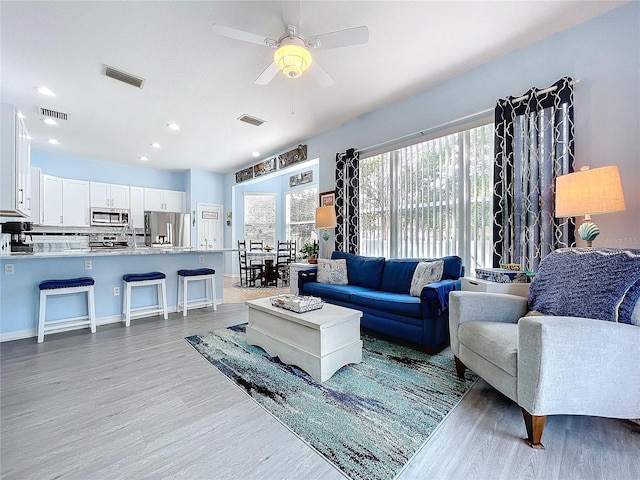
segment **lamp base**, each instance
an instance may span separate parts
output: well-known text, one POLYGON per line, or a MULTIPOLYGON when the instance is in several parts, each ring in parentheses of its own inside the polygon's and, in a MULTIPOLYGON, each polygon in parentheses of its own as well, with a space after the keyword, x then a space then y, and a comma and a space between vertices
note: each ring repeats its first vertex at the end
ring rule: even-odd
POLYGON ((582 240, 586 242, 588 247, 592 247, 592 241, 599 235, 600 231, 596 224, 590 220, 586 220, 581 225, 578 230, 578 232, 582 240))

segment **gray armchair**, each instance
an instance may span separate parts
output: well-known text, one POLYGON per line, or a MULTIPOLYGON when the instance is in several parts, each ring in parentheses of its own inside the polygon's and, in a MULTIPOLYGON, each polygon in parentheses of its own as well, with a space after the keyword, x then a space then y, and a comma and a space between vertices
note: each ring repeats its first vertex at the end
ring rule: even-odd
MULTIPOLYGON (((471 369, 495 388, 518 404, 522 408, 529 445, 543 449, 541 441, 546 416, 559 414, 584 415, 633 419, 640 416, 640 250, 626 251, 637 255, 623 267, 612 262, 608 271, 617 278, 600 285, 609 297, 619 298, 617 305, 612 306, 610 299, 601 300, 595 293, 580 294, 582 272, 589 272, 590 292, 593 288, 593 265, 582 265, 586 259, 578 255, 568 256, 585 249, 565 249, 560 263, 554 264, 557 258, 541 263, 540 272, 532 284, 529 299, 512 295, 461 291, 450 292, 450 337, 458 375, 462 377, 466 368, 471 369), (585 310, 585 302, 593 302, 593 318, 560 314, 572 309, 585 310), (625 297, 634 304, 625 306, 628 318, 617 317, 625 297), (614 321, 605 321, 601 318, 610 307, 615 313, 614 321), (573 275, 573 280, 567 283, 566 279, 556 278, 560 267, 566 275, 573 275), (552 301, 545 294, 546 289, 554 289, 552 301), (572 302, 583 302, 582 307, 572 307, 572 302)), ((586 256, 601 255, 597 260, 613 261, 610 249, 594 250, 586 256)))

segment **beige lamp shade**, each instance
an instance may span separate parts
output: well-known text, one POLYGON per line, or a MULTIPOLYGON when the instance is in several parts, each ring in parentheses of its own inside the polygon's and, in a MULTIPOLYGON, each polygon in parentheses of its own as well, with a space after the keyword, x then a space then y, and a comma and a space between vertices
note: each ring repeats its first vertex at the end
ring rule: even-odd
POLYGON ((618 166, 608 166, 599 168, 590 169, 584 167, 581 171, 556 177, 556 206, 555 217, 589 216, 595 214, 625 210, 626 208, 618 166))
POLYGON ((334 206, 324 206, 316 208, 316 228, 320 229, 323 228, 334 228, 337 226, 337 222, 335 208, 334 206))

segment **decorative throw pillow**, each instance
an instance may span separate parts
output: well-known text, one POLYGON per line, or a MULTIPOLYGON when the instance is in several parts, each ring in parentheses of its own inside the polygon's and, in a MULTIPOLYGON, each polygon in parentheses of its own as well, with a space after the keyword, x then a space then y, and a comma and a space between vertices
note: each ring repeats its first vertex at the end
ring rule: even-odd
POLYGON ((410 295, 413 296, 420 297, 423 287, 428 284, 440 281, 442 277, 444 269, 444 260, 434 260, 436 261, 420 262, 417 265, 413 275, 410 290, 410 295))
POLYGON ((317 282, 320 283, 340 285, 344 285, 348 284, 347 267, 346 260, 344 259, 331 260, 327 259, 318 259, 317 270, 317 282))

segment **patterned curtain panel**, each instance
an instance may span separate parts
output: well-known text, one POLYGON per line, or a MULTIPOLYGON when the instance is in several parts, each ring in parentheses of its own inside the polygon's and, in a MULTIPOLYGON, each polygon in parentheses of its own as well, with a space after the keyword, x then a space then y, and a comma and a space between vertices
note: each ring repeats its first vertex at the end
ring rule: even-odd
POLYGON ((500 263, 518 263, 525 270, 536 271, 540 260, 555 249, 575 245, 574 219, 554 218, 555 206, 555 177, 573 172, 574 166, 574 143, 573 90, 571 78, 565 77, 550 87, 542 90, 533 88, 520 97, 508 97, 498 101, 495 111, 494 217, 494 267, 498 267, 500 263))
POLYGON ((359 187, 359 153, 352 149, 350 149, 345 152, 336 154, 336 194, 335 198, 337 222, 337 226, 335 231, 336 243, 336 250, 357 254, 358 250, 359 187))

